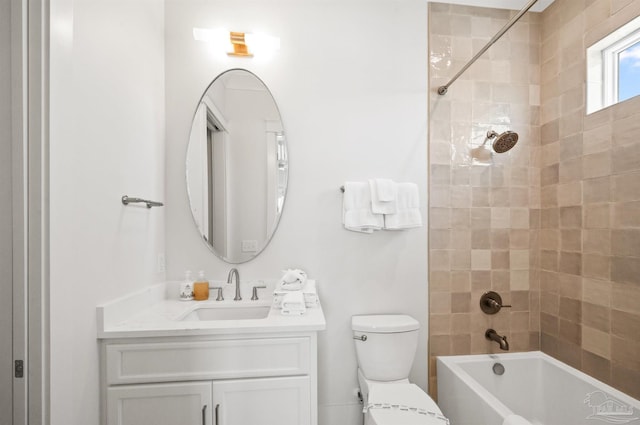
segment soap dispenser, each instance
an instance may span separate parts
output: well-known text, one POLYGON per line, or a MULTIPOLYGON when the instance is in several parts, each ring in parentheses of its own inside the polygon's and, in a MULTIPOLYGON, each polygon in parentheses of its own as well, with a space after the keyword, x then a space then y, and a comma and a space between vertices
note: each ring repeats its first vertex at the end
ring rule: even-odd
POLYGON ((188 301, 193 300, 193 282, 191 274, 191 271, 186 271, 185 274, 184 281, 180 285, 180 290, 179 297, 181 301, 188 301))
POLYGON ((198 279, 194 282, 193 286, 194 300, 199 301, 208 300, 209 296, 209 284, 208 280, 206 280, 205 276, 204 271, 200 271, 199 274, 198 279))

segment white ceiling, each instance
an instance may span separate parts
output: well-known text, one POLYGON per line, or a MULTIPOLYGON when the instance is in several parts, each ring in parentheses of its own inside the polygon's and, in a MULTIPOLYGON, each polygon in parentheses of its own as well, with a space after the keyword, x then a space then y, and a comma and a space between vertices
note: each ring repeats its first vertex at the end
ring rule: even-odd
MULTIPOLYGON (((456 4, 481 7, 485 7, 518 10, 522 9, 531 0, 430 0, 437 2, 456 4)), ((538 0, 537 3, 529 10, 536 12, 541 12, 555 0, 538 0)))

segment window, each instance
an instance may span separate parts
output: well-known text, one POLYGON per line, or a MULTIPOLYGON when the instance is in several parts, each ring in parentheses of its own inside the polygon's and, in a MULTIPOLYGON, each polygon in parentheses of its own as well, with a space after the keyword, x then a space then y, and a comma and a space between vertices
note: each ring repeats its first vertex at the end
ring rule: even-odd
POLYGON ((640 94, 640 16, 593 45, 587 49, 587 113, 591 113, 617 103, 624 101, 640 94))
POLYGON ((640 31, 637 35, 638 40, 633 44, 620 52, 618 62, 618 102, 623 101, 640 94, 640 31))

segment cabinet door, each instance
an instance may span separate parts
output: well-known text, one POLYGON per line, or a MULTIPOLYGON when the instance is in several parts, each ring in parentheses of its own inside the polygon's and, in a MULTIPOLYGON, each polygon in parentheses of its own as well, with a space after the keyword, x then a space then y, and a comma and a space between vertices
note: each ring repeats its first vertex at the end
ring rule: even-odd
POLYGON ((214 425, 310 425, 310 383, 308 375, 307 376, 291 377, 214 381, 213 389, 214 425))
POLYGON ((142 385, 133 385, 118 387, 110 387, 107 391, 107 425, 212 425, 211 382, 201 383, 150 384, 142 385))

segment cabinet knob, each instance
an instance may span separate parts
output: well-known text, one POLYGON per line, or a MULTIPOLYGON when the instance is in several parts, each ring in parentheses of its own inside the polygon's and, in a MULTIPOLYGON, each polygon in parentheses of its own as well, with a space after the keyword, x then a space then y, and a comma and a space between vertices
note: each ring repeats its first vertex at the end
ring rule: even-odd
POLYGON ((218 404, 216 404, 215 409, 215 424, 213 425, 219 425, 218 419, 219 415, 219 409, 220 405, 218 404))
POLYGON ((206 425, 206 413, 207 405, 204 405, 202 409, 202 425, 206 425))

